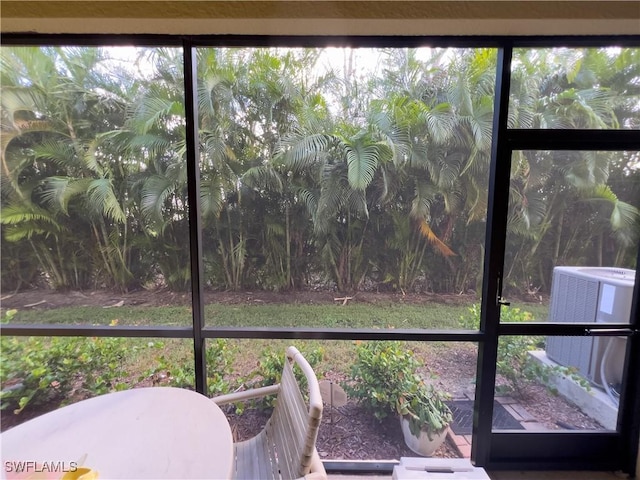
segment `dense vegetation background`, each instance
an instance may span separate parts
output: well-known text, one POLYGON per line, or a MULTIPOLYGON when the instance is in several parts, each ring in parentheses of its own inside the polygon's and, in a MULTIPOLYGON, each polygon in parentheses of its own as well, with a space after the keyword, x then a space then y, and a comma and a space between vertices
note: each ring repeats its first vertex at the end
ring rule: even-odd
MULTIPOLYGON (((362 50, 202 48, 197 51, 201 218, 206 282, 210 288, 288 290, 326 284, 343 292, 366 288, 409 291, 462 292, 479 289, 481 281, 497 51, 490 49, 402 49, 362 50)), ((132 289, 160 283, 176 291, 190 288, 188 236, 184 91, 181 50, 168 48, 140 49, 5 46, 1 48, 2 118, 2 289, 13 290, 41 284, 57 289, 132 289)), ((516 151, 512 160, 506 287, 513 292, 548 291, 553 265, 634 266, 640 232, 640 152, 549 152, 516 151)), ((516 128, 640 129, 640 48, 515 50, 508 126, 516 128)))

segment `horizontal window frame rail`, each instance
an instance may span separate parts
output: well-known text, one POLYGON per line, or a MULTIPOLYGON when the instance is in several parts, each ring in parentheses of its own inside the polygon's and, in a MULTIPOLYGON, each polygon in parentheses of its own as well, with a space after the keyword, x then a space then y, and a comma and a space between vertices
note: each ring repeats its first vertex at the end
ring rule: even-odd
POLYGON ((617 151, 640 150, 640 131, 627 129, 509 129, 505 135, 506 142, 511 150, 562 150, 579 151, 596 150, 617 151))
POLYGON ((42 34, 23 32, 15 33, 2 33, 3 38, 2 42, 3 46, 70 46, 103 47, 171 47, 182 48, 185 36, 160 34, 42 34))
POLYGON ((598 331, 603 331, 602 335, 611 330, 620 330, 619 336, 630 336, 634 334, 633 325, 626 323, 608 323, 604 322, 582 323, 559 323, 537 322, 521 322, 517 323, 500 323, 498 329, 498 336, 533 335, 570 336, 577 336, 592 337, 599 336, 598 331))
POLYGON ((147 46, 182 47, 184 41, 188 41, 194 47, 244 48, 281 47, 304 48, 341 47, 364 48, 418 48, 422 47, 439 48, 594 48, 615 46, 620 47, 640 47, 640 35, 527 36, 485 35, 448 36, 418 35, 412 36, 382 35, 251 35, 231 34, 209 35, 139 34, 44 34, 25 32, 3 32, 3 45, 43 46, 47 45, 72 46, 147 46))
POLYGON ((499 443, 506 455, 500 457, 493 455, 488 461, 484 469, 493 470, 518 470, 522 469, 531 470, 576 470, 576 465, 580 465, 580 470, 614 470, 621 459, 613 457, 605 457, 600 453, 614 450, 620 445, 621 439, 619 432, 609 431, 570 431, 554 430, 553 432, 543 431, 539 432, 529 431, 525 433, 491 431, 491 442, 499 443), (559 449, 564 449, 567 455, 563 458, 557 458, 552 454, 559 449), (585 460, 584 450, 590 452, 585 456, 590 460, 585 460), (527 451, 527 456, 521 453, 527 451))
MULTIPOLYGON (((229 327, 206 327, 201 330, 203 338, 255 339, 366 340, 428 341, 465 342, 482 342, 486 335, 476 330, 380 329, 344 329, 268 327, 255 328, 229 327)), ((193 331, 192 327, 166 326, 162 327, 146 326, 70 325, 20 324, 2 324, 0 336, 34 336, 123 337, 148 337, 193 339, 193 331)))
MULTIPOLYGON (((481 342, 486 340, 486 334, 478 330, 400 329, 338 328, 304 327, 300 328, 282 327, 221 327, 207 326, 202 329, 203 338, 270 339, 379 340, 469 342, 481 342)), ((22 324, 10 323, 0 326, 0 336, 75 336, 193 338, 193 328, 189 326, 132 326, 37 324, 22 324)), ((630 323, 559 323, 532 322, 528 323, 499 323, 498 336, 534 335, 569 336, 607 336, 611 330, 620 330, 615 335, 622 336, 631 336, 638 333, 630 323)))
POLYGON ((205 327, 202 335, 206 338, 266 339, 295 339, 318 340, 386 340, 409 341, 481 342, 485 340, 485 334, 476 330, 462 330, 456 331, 452 330, 410 329, 375 329, 323 328, 305 328, 269 327, 253 328, 231 327, 205 327))
POLYGON ((352 473, 356 472, 359 474, 392 474, 394 467, 400 464, 400 460, 387 460, 389 461, 374 460, 370 461, 366 460, 323 460, 322 462, 325 469, 328 473, 352 473))
POLYGON ((627 47, 640 46, 640 35, 551 36, 467 35, 456 36, 438 35, 387 36, 365 35, 314 35, 310 36, 292 35, 265 35, 256 36, 227 34, 229 35, 196 35, 189 37, 195 47, 213 46, 218 47, 262 47, 280 46, 291 47, 335 47, 378 48, 398 46, 408 48, 419 48, 423 47, 436 48, 444 47, 455 48, 502 48, 506 47, 521 48, 571 48, 627 47))

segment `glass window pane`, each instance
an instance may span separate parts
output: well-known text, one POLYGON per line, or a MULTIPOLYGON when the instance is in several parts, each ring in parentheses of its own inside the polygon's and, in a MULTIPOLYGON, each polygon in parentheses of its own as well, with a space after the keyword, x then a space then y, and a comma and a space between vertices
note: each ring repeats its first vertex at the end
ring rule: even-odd
POLYGON ((629 323, 640 232, 640 165, 638 152, 550 151, 513 151, 505 268, 504 294, 511 301, 512 307, 503 309, 502 321, 605 322, 629 323))
POLYGON ((176 48, 90 47, 1 47, 3 136, 2 233, 2 290, 15 292, 2 306, 17 309, 14 321, 42 323, 107 324, 189 324, 190 270, 187 209, 182 51, 176 48), (157 306, 169 307, 158 312, 157 306))
MULTIPOLYGON (((442 443, 433 455, 437 457, 469 457, 471 441, 471 422, 475 384, 477 348, 475 344, 453 343, 320 341, 229 340, 228 347, 235 359, 230 366, 231 374, 225 377, 231 389, 263 386, 278 382, 286 347, 293 343, 310 362, 319 381, 324 403, 323 416, 316 444, 322 460, 386 460, 417 455, 407 446, 396 408, 386 403, 399 393, 408 398, 408 390, 394 390, 399 377, 388 374, 401 371, 406 374, 406 379, 414 378, 435 388, 447 407, 456 413, 442 443)), ((249 438, 259 432, 271 414, 272 398, 265 402, 246 402, 240 410, 230 406, 224 408, 230 422, 240 438, 249 438)))
POLYGON ((615 430, 617 422, 618 400, 621 389, 622 374, 626 339, 614 337, 609 338, 502 336, 499 343, 493 426, 493 430, 541 431, 560 430, 615 430))
POLYGON ((91 397, 125 389, 158 386, 169 386, 194 389, 193 341, 186 339, 124 338, 46 337, 2 337, 0 350, 2 367, 0 371, 0 387, 2 391, 1 427, 5 430, 30 419, 61 407, 91 397))
POLYGON ((442 303, 467 306, 476 301, 481 285, 496 62, 495 49, 376 49, 204 48, 197 49, 204 263, 207 288, 214 292, 207 300, 207 325, 434 328, 459 328, 460 310, 439 308, 442 303), (231 312, 223 305, 232 291, 240 293, 231 312), (378 312, 359 311, 362 302, 380 305, 378 312), (423 306, 427 301, 440 312, 431 316, 423 306))
POLYGON ((640 129, 640 106, 637 100, 637 91, 640 80, 640 73, 637 67, 640 63, 640 49, 627 47, 605 47, 601 48, 558 48, 514 49, 512 64, 508 128, 575 129, 640 129))

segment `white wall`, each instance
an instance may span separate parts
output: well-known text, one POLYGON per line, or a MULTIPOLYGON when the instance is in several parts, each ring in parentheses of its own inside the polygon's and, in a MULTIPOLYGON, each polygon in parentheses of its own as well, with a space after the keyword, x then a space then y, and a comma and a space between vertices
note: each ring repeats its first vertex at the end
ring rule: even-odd
POLYGON ((2 32, 81 33, 137 33, 204 34, 383 35, 507 35, 640 34, 640 5, 637 0, 584 1, 578 0, 541 1, 535 0, 444 1, 426 0, 382 0, 363 2, 324 0, 210 1, 173 0, 158 2, 150 1, 108 0, 104 1, 78 0, 71 1, 3 0, 1 26, 2 32))

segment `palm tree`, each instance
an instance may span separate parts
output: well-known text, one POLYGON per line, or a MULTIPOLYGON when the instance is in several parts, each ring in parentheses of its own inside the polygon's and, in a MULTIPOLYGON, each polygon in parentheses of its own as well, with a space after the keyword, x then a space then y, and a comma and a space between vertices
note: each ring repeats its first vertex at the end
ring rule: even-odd
POLYGON ((55 287, 86 287, 94 272, 90 266, 100 264, 106 273, 101 280, 126 289, 131 279, 127 259, 126 215, 123 208, 122 192, 116 191, 113 159, 103 141, 103 133, 121 125, 126 99, 124 85, 117 79, 105 73, 107 58, 102 50, 90 48, 32 48, 22 47, 2 50, 3 94, 2 108, 3 223, 9 225, 4 238, 14 241, 26 239, 31 245, 44 271, 48 273, 55 287))
POLYGON ((239 288, 250 279, 262 286, 279 289, 293 288, 300 286, 306 273, 306 257, 308 221, 304 214, 288 169, 282 161, 278 150, 281 140, 291 128, 296 118, 304 115, 306 111, 322 108, 322 101, 317 95, 317 82, 324 79, 308 78, 318 57, 318 51, 294 49, 281 51, 259 49, 250 51, 233 49, 215 53, 207 52, 209 68, 201 75, 201 84, 207 84, 201 125, 208 131, 214 131, 222 124, 226 125, 224 141, 214 143, 228 146, 224 149, 213 149, 210 154, 205 150, 207 178, 218 178, 226 185, 224 197, 217 205, 219 209, 209 216, 209 225, 218 240, 217 245, 228 288, 239 288), (231 152, 223 157, 214 158, 215 152, 231 152), (214 92, 211 87, 215 85, 225 90, 214 92), (224 88, 219 79, 225 79, 224 88))
POLYGON ((167 48, 140 49, 137 62, 146 66, 146 72, 138 81, 132 100, 127 109, 126 121, 123 128, 112 133, 112 140, 119 148, 120 155, 127 160, 131 174, 127 180, 139 219, 140 235, 137 243, 148 254, 147 263, 151 269, 158 269, 166 285, 175 290, 186 290, 190 284, 190 267, 188 243, 184 243, 184 232, 188 231, 186 145, 182 54, 179 49, 167 48))
MULTIPOLYGON (((446 280, 446 289, 463 289, 476 276, 470 270, 460 273, 458 268, 479 270, 479 266, 462 261, 456 266, 454 250, 462 251, 472 239, 467 236, 470 222, 482 222, 485 216, 492 115, 493 81, 495 74, 495 52, 488 50, 459 51, 455 50, 433 50, 418 60, 416 50, 398 50, 390 52, 384 77, 378 87, 384 100, 378 101, 374 108, 391 119, 396 131, 404 132, 409 143, 396 162, 392 162, 393 174, 388 171, 384 177, 394 180, 395 185, 385 187, 391 196, 384 208, 394 212, 393 222, 386 221, 390 241, 387 246, 397 260, 390 265, 401 269, 384 275, 403 289, 410 288, 419 275, 438 270, 440 279, 446 279, 441 272, 449 270, 454 280, 446 280), (405 215, 407 220, 399 221, 405 215)), ((479 246, 483 238, 479 235, 475 240, 479 246)), ((432 281, 432 288, 440 288, 437 283, 432 281)))

